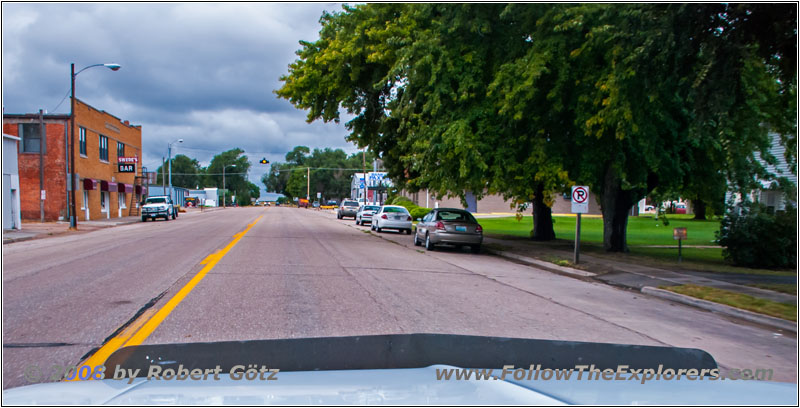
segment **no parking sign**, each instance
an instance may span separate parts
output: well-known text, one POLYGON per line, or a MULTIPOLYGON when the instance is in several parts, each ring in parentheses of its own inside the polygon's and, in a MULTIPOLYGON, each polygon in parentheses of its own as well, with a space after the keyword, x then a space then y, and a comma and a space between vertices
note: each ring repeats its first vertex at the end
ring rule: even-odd
POLYGON ((571 192, 571 209, 572 213, 580 214, 581 213, 589 213, 589 186, 573 186, 571 192))

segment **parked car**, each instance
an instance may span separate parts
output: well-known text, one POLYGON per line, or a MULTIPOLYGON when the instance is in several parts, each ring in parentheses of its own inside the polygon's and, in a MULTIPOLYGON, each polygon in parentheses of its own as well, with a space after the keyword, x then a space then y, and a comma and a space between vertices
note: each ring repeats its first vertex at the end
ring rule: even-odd
POLYGON ((675 205, 675 214, 687 214, 687 208, 685 204, 681 203, 675 205))
POLYGON ((361 206, 358 211, 354 222, 358 225, 362 225, 367 222, 372 223, 372 218, 374 213, 380 209, 380 206, 371 205, 361 206))
POLYGON ((318 208, 320 207, 320 203, 319 201, 315 201, 312 203, 312 207, 314 208, 318 208))
POLYGON ((412 228, 412 219, 407 209, 401 206, 385 205, 380 207, 372 216, 371 229, 378 232, 382 232, 383 229, 396 229, 399 231, 411 234, 412 228))
POLYGON ((309 201, 306 199, 302 199, 302 198, 298 200, 298 208, 308 208, 309 206, 309 201))
POLYGON ((479 253, 483 237, 482 228, 470 212, 461 209, 447 208, 438 208, 433 210, 420 219, 416 226, 413 243, 417 246, 424 244, 427 250, 433 250, 436 245, 444 244, 453 245, 459 248, 463 246, 469 246, 473 253, 479 253))
POLYGON ((358 201, 353 200, 343 200, 337 212, 337 218, 342 219, 345 217, 353 217, 355 220, 359 207, 358 201))
POLYGON ((142 206, 142 213, 141 218, 143 223, 150 219, 154 219, 163 217, 167 221, 170 217, 174 220, 177 216, 177 210, 173 204, 170 197, 166 196, 154 196, 146 198, 142 206))

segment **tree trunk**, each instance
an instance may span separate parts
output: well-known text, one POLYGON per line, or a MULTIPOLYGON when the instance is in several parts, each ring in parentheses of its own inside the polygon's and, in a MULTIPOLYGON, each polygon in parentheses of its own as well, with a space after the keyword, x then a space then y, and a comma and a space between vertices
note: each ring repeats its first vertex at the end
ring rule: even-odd
POLYGON ((533 230, 531 234, 531 239, 537 241, 546 241, 555 239, 554 229, 552 219, 552 209, 545 203, 544 190, 544 186, 540 183, 536 189, 533 202, 533 230))
POLYGON ((626 237, 628 216, 633 205, 637 200, 638 195, 631 190, 623 190, 621 187, 621 181, 613 167, 609 167, 606 173, 602 190, 600 193, 601 197, 601 204, 603 216, 603 245, 605 250, 609 252, 628 252, 626 237))
POLYGON ((693 207, 693 211, 695 215, 694 218, 696 220, 706 220, 706 205, 704 201, 698 199, 692 201, 693 207))

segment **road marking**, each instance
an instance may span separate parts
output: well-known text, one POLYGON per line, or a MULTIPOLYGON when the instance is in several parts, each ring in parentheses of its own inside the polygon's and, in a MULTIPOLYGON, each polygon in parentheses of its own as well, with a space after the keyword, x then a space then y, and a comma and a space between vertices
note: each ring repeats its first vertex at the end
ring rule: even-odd
POLYGON ((244 230, 234 235, 232 241, 224 248, 206 257, 200 264, 206 265, 161 308, 148 314, 144 314, 129 327, 110 340, 91 356, 82 362, 78 367, 86 365, 93 367, 103 364, 110 355, 117 350, 123 347, 139 345, 149 336, 206 275, 241 239, 263 216, 259 216, 244 230))

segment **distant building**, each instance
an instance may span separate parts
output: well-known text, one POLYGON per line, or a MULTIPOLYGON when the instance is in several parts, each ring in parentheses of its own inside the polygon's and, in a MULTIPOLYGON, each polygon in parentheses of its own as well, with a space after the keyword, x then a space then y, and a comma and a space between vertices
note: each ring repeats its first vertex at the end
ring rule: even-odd
POLYGON ((217 207, 219 204, 219 188, 206 188, 202 190, 196 190, 198 189, 188 191, 188 196, 197 198, 199 201, 199 205, 203 205, 207 207, 217 207))
MULTIPOLYGON (((780 184, 776 179, 782 179, 792 185, 795 190, 797 187, 797 168, 792 166, 786 161, 785 154, 785 148, 780 141, 780 136, 776 133, 769 133, 770 145, 769 151, 776 159, 776 165, 768 164, 756 151, 756 158, 767 171, 775 177, 771 180, 759 179, 760 189, 753 190, 749 195, 750 200, 759 202, 765 205, 769 211, 782 211, 786 210, 787 200, 786 194, 779 188, 780 184)), ((736 204, 742 201, 741 195, 729 191, 726 194, 726 203, 732 201, 736 204)), ((794 206, 798 205, 795 201, 794 206)))
POLYGON ((2 201, 3 217, 3 229, 21 229, 20 203, 19 184, 18 157, 17 143, 20 139, 15 136, 3 133, 3 177, 2 181, 3 191, 2 201))
MULTIPOLYGON (((185 206, 185 198, 190 196, 190 190, 185 188, 172 186, 172 200, 174 204, 181 207, 185 206)), ((148 187, 148 196, 164 196, 168 195, 169 191, 169 186, 165 187, 152 185, 148 187)))
POLYGON ((377 202, 381 203, 385 201, 388 194, 386 189, 394 186, 392 182, 387 176, 387 172, 378 172, 374 171, 367 173, 366 183, 364 177, 364 173, 355 173, 351 180, 351 193, 350 198, 358 200, 366 198, 366 202, 377 202))
MULTIPOLYGON (((110 114, 90 106, 76 99, 75 104, 75 142, 74 151, 76 186, 76 209, 78 220, 90 220, 128 216, 147 189, 136 185, 136 176, 141 174, 140 162, 142 154, 141 126, 133 125, 110 114)), ((40 220, 40 201, 43 194, 45 221, 66 220, 68 209, 69 135, 70 115, 54 114, 43 114, 45 134, 41 136, 39 114, 3 114, 3 133, 19 137, 16 148, 19 153, 19 166, 21 219, 40 220), (40 147, 43 151, 44 174, 40 174, 40 147), (44 182, 44 194, 40 190, 40 177, 44 182)))

